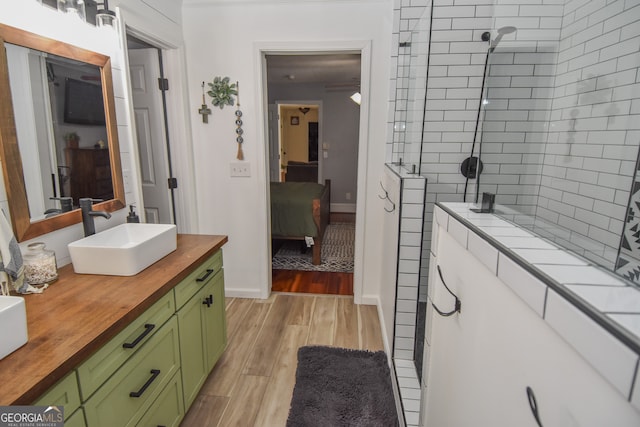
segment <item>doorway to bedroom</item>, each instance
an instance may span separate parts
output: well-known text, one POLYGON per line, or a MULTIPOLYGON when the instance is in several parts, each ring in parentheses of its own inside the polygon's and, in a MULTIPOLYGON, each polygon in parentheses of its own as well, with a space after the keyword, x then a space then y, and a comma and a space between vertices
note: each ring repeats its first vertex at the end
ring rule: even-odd
POLYGON ((353 295, 358 150, 360 117, 358 104, 350 97, 360 89, 360 53, 332 53, 322 54, 298 53, 290 54, 266 55, 266 81, 269 110, 269 174, 271 194, 272 291, 353 295), (301 203, 302 213, 292 214, 293 203, 301 203), (306 197, 306 201, 294 200, 296 190, 306 197), (311 224, 311 228, 305 230, 300 222, 311 224))

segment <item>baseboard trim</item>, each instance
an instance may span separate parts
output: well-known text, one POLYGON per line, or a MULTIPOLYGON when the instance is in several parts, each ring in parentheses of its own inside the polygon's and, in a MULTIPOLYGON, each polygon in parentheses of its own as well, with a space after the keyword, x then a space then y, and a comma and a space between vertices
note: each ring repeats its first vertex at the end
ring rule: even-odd
POLYGON ((258 299, 266 299, 262 293, 259 289, 247 289, 229 288, 225 287, 225 297, 237 298, 258 299))
POLYGON ((354 203, 331 203, 330 206, 330 212, 335 213, 356 213, 356 204, 354 203))

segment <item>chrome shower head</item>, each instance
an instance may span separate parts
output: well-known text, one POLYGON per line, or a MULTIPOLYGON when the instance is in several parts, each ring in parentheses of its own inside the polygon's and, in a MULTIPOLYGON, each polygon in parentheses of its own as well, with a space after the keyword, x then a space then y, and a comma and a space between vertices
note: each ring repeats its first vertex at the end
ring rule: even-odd
POLYGON ((514 33, 517 29, 517 28, 513 26, 504 26, 506 27, 502 27, 497 30, 498 34, 496 38, 492 41, 490 46, 492 49, 496 49, 495 48, 501 40, 504 35, 514 33))

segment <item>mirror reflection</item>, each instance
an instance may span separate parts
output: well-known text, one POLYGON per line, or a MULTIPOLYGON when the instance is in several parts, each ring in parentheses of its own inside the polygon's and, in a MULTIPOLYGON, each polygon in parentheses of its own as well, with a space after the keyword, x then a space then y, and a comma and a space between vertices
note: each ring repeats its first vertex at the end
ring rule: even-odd
POLYGON ((80 210, 76 209, 79 197, 89 197, 105 200, 97 204, 96 209, 111 212, 124 208, 125 197, 117 130, 111 61, 108 56, 12 27, 0 24, 0 91, 4 96, 0 97, 0 153, 3 159, 2 169, 9 212, 16 240, 22 242, 81 222, 80 210))
POLYGON ((76 209, 81 196, 110 201, 114 197, 109 156, 108 141, 100 70, 98 66, 7 43, 6 48, 9 75, 19 149, 22 157, 25 182, 31 222, 76 209))

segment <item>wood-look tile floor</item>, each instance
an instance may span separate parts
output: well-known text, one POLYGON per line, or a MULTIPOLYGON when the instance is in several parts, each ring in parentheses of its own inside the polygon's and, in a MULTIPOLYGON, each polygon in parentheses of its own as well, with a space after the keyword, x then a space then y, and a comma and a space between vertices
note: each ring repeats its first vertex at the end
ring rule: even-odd
POLYGON ((226 351, 216 365, 180 426, 186 427, 221 426, 265 426, 272 427, 285 426, 295 382, 298 348, 307 345, 326 345, 375 351, 383 349, 380 327, 375 306, 355 305, 352 297, 333 295, 296 295, 275 292, 268 300, 228 298, 226 302, 228 339, 226 351))

